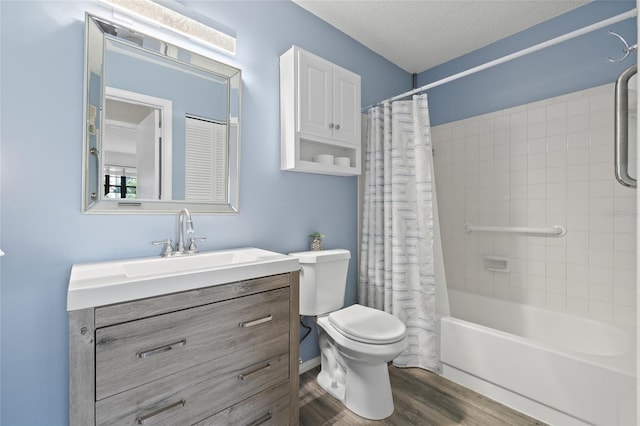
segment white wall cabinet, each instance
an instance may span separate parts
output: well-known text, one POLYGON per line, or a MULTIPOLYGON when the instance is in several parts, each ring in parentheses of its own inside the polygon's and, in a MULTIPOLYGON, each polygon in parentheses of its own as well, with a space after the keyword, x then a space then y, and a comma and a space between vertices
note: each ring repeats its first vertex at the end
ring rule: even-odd
POLYGON ((281 142, 282 170, 287 170, 345 176, 361 174, 361 95, 360 76, 299 48, 294 46, 280 57, 281 142), (334 159, 342 157, 342 164, 326 162, 332 155, 334 159), (349 165, 343 164, 347 157, 349 165))

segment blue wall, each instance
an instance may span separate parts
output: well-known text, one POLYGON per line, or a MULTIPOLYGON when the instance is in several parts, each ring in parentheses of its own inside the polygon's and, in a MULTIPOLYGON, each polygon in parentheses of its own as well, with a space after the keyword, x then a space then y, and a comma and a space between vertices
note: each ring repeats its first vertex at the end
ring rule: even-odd
MULTIPOLYGON (((150 241, 174 236, 176 215, 85 215, 81 213, 81 191, 84 12, 98 7, 93 3, 72 1, 4 1, 0 1, 1 61, 1 113, 0 156, 1 236, 0 247, 8 254, 1 259, 1 425, 65 425, 68 421, 68 344, 66 293, 71 264, 160 254, 150 241)), ((237 31, 238 52, 228 63, 243 69, 240 214, 232 216, 198 215, 193 218, 196 232, 209 239, 200 246, 203 251, 249 245, 286 253, 308 249, 308 234, 316 229, 326 235, 325 248, 348 248, 354 256, 349 273, 348 303, 356 300, 357 179, 280 171, 279 91, 279 55, 295 44, 362 75, 362 103, 366 105, 410 89, 411 76, 290 2, 194 2, 184 4, 237 31)), ((314 340, 308 339, 300 349, 305 360, 317 354, 314 340)))
MULTIPOLYGON (((622 56, 622 44, 617 38, 606 34, 607 30, 616 31, 626 39, 629 45, 635 44, 637 37, 635 19, 630 19, 528 55, 432 89, 428 91, 431 120, 432 126, 535 101, 615 81, 620 72, 636 62, 636 53, 631 54, 624 62, 614 64, 607 61, 607 57, 617 58, 622 56)), ((599 0, 591 3, 456 59, 418 74, 418 87, 499 58, 635 8, 635 1, 599 0)))

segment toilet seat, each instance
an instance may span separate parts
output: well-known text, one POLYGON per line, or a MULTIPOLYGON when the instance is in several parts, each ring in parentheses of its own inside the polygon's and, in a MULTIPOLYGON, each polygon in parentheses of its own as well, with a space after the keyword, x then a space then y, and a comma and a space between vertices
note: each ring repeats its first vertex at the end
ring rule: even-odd
POLYGON ((328 314, 328 322, 341 334, 350 339, 364 343, 381 345, 397 342, 405 337, 406 329, 405 325, 398 319, 392 315, 382 311, 356 304, 335 312, 328 314))

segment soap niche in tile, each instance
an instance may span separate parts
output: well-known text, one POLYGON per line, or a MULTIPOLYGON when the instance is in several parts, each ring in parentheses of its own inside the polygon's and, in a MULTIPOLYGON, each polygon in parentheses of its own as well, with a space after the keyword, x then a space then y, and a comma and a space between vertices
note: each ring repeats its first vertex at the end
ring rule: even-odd
POLYGON ((492 256, 485 256, 484 259, 485 268, 489 271, 496 272, 509 272, 508 263, 508 257, 492 256))

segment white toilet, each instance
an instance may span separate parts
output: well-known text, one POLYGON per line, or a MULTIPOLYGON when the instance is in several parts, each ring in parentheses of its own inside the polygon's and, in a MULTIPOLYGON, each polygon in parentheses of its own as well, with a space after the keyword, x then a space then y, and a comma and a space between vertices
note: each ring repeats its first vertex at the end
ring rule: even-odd
POLYGON ((316 379, 322 388, 339 400, 350 410, 362 417, 374 420, 384 419, 392 414, 394 409, 387 364, 407 348, 405 325, 398 319, 388 313, 356 304, 343 309, 350 251, 337 249, 331 250, 289 253, 298 259, 301 266, 300 281, 300 315, 317 317, 321 358, 321 371, 316 379))

